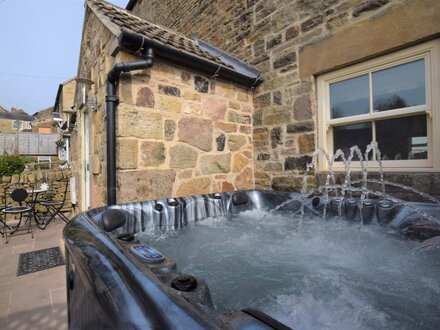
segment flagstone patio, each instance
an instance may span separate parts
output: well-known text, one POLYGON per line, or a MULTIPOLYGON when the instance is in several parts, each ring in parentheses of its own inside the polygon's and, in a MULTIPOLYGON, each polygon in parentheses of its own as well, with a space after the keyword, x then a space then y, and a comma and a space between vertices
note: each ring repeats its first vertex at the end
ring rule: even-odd
POLYGON ((0 329, 12 329, 16 330, 35 329, 67 329, 67 319, 65 273, 65 267, 61 266, 17 277, 19 254, 53 247, 61 245, 62 233, 65 223, 57 218, 45 231, 34 227, 34 238, 29 234, 14 235, 9 237, 9 243, 5 244, 3 239, 0 240, 0 329))

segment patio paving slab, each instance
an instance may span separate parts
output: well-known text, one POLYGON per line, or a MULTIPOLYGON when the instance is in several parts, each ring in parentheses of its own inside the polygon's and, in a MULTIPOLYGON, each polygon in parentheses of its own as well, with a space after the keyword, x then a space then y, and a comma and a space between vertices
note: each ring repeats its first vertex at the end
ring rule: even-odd
POLYGON ((56 218, 45 231, 34 227, 34 238, 29 234, 12 235, 8 237, 9 243, 5 245, 4 240, 0 240, 0 329, 28 330, 33 329, 67 329, 67 317, 65 271, 65 265, 17 277, 18 258, 20 254, 61 245, 62 233, 65 223, 56 218))

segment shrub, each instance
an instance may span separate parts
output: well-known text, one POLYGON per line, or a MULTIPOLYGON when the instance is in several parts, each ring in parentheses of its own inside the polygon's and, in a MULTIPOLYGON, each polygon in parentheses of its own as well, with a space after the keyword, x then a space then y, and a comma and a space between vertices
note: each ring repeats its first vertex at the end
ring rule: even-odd
POLYGON ((5 154, 0 155, 0 177, 4 175, 9 176, 14 174, 18 174, 24 171, 25 165, 28 161, 28 158, 17 155, 14 155, 5 153, 5 154))

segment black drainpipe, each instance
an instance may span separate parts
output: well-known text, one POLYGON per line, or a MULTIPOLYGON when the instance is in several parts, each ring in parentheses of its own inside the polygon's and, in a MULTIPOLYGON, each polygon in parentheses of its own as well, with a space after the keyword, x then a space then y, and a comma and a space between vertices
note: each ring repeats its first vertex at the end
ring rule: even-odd
POLYGON ((153 49, 149 48, 146 53, 145 59, 129 62, 124 62, 116 63, 109 72, 107 77, 106 96, 106 107, 107 117, 106 124, 107 134, 106 132, 107 140, 107 202, 108 206, 116 204, 116 135, 115 114, 119 99, 117 92, 117 85, 119 81, 120 75, 122 72, 126 72, 145 69, 150 67, 153 65, 154 55, 153 49))

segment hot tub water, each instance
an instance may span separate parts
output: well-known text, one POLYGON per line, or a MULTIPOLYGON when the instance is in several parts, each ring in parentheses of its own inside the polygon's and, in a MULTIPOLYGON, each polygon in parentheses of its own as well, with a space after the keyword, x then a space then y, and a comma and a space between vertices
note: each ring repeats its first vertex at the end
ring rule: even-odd
POLYGON ((323 225, 320 216, 305 215, 301 222, 290 214, 253 210, 231 217, 210 218, 184 226, 179 231, 159 235, 155 232, 145 232, 140 235, 142 241, 156 248, 176 261, 180 271, 204 278, 208 283, 215 306, 219 312, 247 307, 257 308, 295 329, 435 329, 440 322, 440 260, 413 254, 417 242, 402 239, 393 229, 376 226, 360 226, 355 223, 330 219, 323 225))

